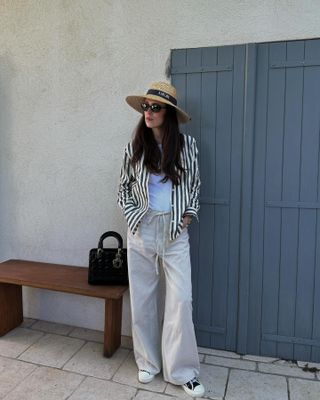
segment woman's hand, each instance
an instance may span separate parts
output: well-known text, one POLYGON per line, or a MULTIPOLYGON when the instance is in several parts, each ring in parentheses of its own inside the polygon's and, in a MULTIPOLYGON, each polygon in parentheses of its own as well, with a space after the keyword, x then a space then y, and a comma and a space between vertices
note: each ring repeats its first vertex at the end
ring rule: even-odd
POLYGON ((192 216, 190 215, 185 215, 183 218, 183 228, 188 227, 192 221, 192 216))

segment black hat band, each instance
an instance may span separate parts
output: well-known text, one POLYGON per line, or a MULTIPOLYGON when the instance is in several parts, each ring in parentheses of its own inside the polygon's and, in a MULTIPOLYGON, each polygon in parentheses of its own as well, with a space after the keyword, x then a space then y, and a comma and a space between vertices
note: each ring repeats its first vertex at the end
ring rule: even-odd
POLYGON ((177 100, 173 97, 167 93, 159 90, 153 89, 149 89, 147 93, 147 95, 149 94, 158 96, 163 98, 169 101, 176 106, 177 104, 177 100))

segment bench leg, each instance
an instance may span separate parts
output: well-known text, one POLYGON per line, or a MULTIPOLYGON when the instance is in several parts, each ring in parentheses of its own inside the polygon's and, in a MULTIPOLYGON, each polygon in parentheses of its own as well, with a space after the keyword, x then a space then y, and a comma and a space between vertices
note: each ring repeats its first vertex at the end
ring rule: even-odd
POLYGON ((111 357, 114 353, 119 347, 121 343, 121 333, 122 311, 122 298, 118 299, 105 299, 105 319, 104 342, 104 356, 111 357))
POLYGON ((0 336, 4 335, 21 324, 23 321, 22 294, 22 286, 13 284, 0 283, 0 336))

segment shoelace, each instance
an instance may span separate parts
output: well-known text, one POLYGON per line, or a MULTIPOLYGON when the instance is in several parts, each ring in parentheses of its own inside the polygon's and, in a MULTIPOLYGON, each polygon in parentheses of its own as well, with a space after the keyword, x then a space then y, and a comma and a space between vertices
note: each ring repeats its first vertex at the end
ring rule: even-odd
POLYGON ((184 384, 189 388, 187 389, 194 390, 198 385, 199 387, 200 383, 198 379, 199 378, 194 377, 196 378, 193 378, 193 379, 186 383, 184 384))
POLYGON ((145 372, 149 374, 150 375, 151 375, 149 371, 142 369, 140 369, 141 372, 145 372))

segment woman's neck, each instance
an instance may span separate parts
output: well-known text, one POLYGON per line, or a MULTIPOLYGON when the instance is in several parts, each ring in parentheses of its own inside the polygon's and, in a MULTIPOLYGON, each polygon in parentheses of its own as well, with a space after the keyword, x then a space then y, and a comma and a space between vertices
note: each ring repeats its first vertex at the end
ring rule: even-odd
POLYGON ((162 144, 163 135, 163 131, 159 128, 152 128, 153 134, 155 139, 158 144, 162 144))

